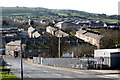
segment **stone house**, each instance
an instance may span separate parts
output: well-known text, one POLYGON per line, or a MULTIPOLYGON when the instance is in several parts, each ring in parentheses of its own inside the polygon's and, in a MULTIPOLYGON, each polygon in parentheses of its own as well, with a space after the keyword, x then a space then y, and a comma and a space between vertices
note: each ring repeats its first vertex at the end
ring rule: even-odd
POLYGON ((47 32, 53 35, 54 36, 55 35, 55 31, 57 31, 57 29, 53 27, 49 26, 46 28, 46 32, 47 32))
POLYGON ((36 38, 40 37, 40 34, 36 28, 33 28, 32 26, 28 28, 28 32, 29 38, 36 38))
POLYGON ((42 55, 48 56, 50 51, 50 49, 48 48, 39 48, 37 49, 26 49, 24 54, 24 58, 25 57, 33 56, 31 57, 35 56, 33 57, 44 56, 42 55))
POLYGON ((69 34, 66 33, 60 30, 59 30, 55 32, 55 36, 58 37, 69 37, 69 34))
MULTIPOLYGON (((14 40, 16 41, 12 41, 6 44, 5 47, 5 52, 7 55, 11 55, 14 56, 16 52, 19 56, 20 55, 21 49, 21 40, 14 40)), ((25 44, 22 44, 22 50, 24 53, 25 45, 25 44)))
POLYGON ((86 42, 91 44, 95 46, 97 46, 97 48, 100 48, 100 41, 102 37, 102 35, 97 34, 88 32, 85 30, 79 29, 81 30, 77 31, 75 36, 80 39, 84 40, 86 42))

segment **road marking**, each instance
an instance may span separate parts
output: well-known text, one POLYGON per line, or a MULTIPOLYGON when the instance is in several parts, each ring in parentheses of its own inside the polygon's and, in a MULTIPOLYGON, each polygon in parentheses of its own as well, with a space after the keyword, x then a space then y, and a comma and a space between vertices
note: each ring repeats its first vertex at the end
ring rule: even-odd
POLYGON ((46 70, 42 71, 48 73, 48 71, 44 71, 46 70))
POLYGON ((9 64, 11 63, 7 62, 8 65, 11 65, 9 64))
POLYGON ((61 76, 61 74, 55 74, 53 75, 61 76))
POLYGON ((44 67, 54 69, 59 70, 72 72, 77 73, 84 74, 88 74, 84 72, 83 72, 70 70, 57 68, 48 66, 41 66, 44 67))
POLYGON ((70 78, 72 77, 66 76, 63 77, 70 78))
POLYGON ((32 77, 33 76, 27 75, 28 77, 32 77))
POLYGON ((33 67, 32 69, 34 69, 33 67))
POLYGON ((31 78, 32 76, 29 75, 24 73, 24 75, 25 75, 31 78))
POLYGON ((98 75, 98 77, 109 78, 118 78, 118 74, 111 74, 107 75, 98 75))

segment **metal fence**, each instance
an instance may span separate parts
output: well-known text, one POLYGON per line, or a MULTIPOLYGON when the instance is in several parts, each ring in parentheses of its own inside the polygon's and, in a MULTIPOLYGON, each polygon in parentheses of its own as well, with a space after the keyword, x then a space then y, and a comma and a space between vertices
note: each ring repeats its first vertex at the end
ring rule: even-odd
POLYGON ((94 67, 94 59, 92 58, 45 58, 33 57, 33 62, 38 64, 45 65, 53 66, 62 67, 76 68, 83 69, 93 69, 94 67))

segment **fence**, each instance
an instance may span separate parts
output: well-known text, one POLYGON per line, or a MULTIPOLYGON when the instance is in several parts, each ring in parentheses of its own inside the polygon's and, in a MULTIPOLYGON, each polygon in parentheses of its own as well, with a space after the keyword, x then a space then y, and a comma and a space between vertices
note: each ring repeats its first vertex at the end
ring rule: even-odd
POLYGON ((92 58, 45 58, 33 57, 33 62, 36 63, 43 65, 55 66, 60 67, 66 67, 73 68, 86 69, 93 69, 94 67, 94 59, 92 58))

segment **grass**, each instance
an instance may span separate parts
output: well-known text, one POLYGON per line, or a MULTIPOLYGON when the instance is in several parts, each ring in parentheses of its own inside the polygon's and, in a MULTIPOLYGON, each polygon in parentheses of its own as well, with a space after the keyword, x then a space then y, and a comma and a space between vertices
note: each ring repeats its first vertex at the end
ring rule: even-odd
POLYGON ((63 16, 69 16, 66 14, 58 13, 58 15, 63 16))
POLYGON ((102 19, 103 21, 112 22, 118 22, 118 20, 114 19, 102 19))
MULTIPOLYGON (((7 72, 0 72, 0 80, 19 80, 21 79, 17 78, 11 71, 8 75, 7 72), (2 77, 1 78, 1 76, 2 76, 2 77)), ((0 69, 4 69, 2 68, 4 67, 0 67, 0 69)), ((5 70, 6 68, 7 67, 4 68, 5 70)))

